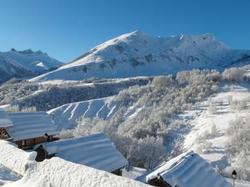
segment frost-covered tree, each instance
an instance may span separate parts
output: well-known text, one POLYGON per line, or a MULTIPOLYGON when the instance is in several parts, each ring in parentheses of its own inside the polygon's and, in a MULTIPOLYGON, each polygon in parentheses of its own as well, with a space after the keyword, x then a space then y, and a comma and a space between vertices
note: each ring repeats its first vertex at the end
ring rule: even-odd
POLYGON ((230 108, 233 110, 240 111, 246 108, 247 106, 247 101, 245 100, 233 100, 230 105, 230 108))
POLYGON ((5 107, 5 111, 10 112, 36 112, 37 111, 36 107, 25 107, 21 108, 17 105, 12 105, 10 106, 6 108, 5 107))
POLYGON ((244 70, 239 68, 233 67, 234 68, 225 69, 223 73, 222 74, 223 79, 227 81, 231 81, 236 82, 243 80, 244 75, 245 71, 244 70))
POLYGON ((211 131, 210 132, 212 137, 216 136, 217 132, 217 129, 215 124, 213 123, 211 127, 211 131))
POLYGON ((148 169, 152 169, 158 165, 161 160, 165 159, 164 158, 165 152, 166 154, 165 148, 163 145, 163 140, 160 138, 156 138, 148 136, 146 137, 137 141, 134 141, 134 144, 131 146, 128 158, 131 163, 148 169))
POLYGON ((72 137, 74 137, 73 132, 75 130, 66 129, 64 130, 63 130, 59 133, 59 137, 62 139, 74 138, 72 137))

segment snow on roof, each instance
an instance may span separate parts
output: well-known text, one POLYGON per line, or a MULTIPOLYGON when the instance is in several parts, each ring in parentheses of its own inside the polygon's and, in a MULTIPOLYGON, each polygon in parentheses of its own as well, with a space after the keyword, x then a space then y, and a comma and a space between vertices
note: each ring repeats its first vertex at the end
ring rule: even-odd
POLYGON ((9 127, 13 125, 8 115, 5 111, 0 110, 0 128, 4 128, 9 127))
POLYGON ((103 171, 92 168, 82 165, 69 162, 60 158, 55 157, 41 162, 34 162, 29 164, 29 168, 26 173, 22 179, 16 182, 12 183, 6 185, 6 187, 30 187, 28 186, 37 187, 42 187, 46 186, 55 187, 76 187, 80 186, 87 187, 118 187, 116 186, 125 187, 147 187, 148 185, 126 178, 117 176, 113 174, 103 171))
POLYGON ((32 138, 40 137, 45 135, 46 132, 49 135, 54 135, 58 133, 56 129, 56 124, 55 126, 54 122, 50 116, 45 112, 20 112, 16 113, 9 113, 9 116, 13 124, 14 125, 7 130, 9 134, 13 139, 15 141, 32 138))
POLYGON ((117 176, 104 171, 97 170, 83 165, 73 163, 56 157, 40 162, 35 162, 36 152, 27 152, 23 150, 19 149, 13 144, 7 141, 0 140, 0 163, 11 170, 24 176, 22 179, 16 182, 10 183, 5 184, 5 186, 14 187, 42 187, 46 186, 55 187, 59 186, 62 187, 74 187, 78 186, 99 187, 115 187, 119 186, 124 187, 145 187, 149 185, 147 185, 130 179, 117 176))
POLYGON ((206 161, 197 154, 192 151, 191 152, 185 153, 162 165, 146 176, 146 180, 147 182, 155 178, 160 175, 166 182, 172 186, 185 187, 211 187, 209 186, 218 187, 230 187, 231 185, 219 174, 215 171, 211 164, 206 161))
POLYGON ((24 174, 26 169, 27 169, 27 164, 30 162, 35 160, 36 156, 36 152, 26 152, 22 150, 17 148, 15 144, 9 142, 4 140, 0 140, 0 164, 1 164, 13 171, 17 173, 22 175, 24 174))
POLYGON ((97 134, 93 135, 77 138, 61 140, 53 142, 44 143, 43 146, 47 150, 49 154, 53 154, 64 159, 72 162, 89 166, 94 168, 99 169, 110 172, 114 171, 123 167, 127 165, 128 163, 126 159, 122 155, 116 148, 114 144, 103 134, 97 134))

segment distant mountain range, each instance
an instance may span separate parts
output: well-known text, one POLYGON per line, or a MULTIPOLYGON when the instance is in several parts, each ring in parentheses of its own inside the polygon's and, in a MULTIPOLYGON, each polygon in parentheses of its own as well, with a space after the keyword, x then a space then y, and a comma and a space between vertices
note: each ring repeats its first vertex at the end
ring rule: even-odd
POLYGON ((62 65, 62 62, 50 57, 45 53, 38 51, 35 52, 29 49, 27 50, 22 51, 18 51, 14 49, 9 50, 11 51, 5 52, 0 52, 0 82, 2 82, 11 78, 14 77, 22 78, 23 77, 38 75, 46 72, 53 69, 57 68, 62 65))
POLYGON ((196 68, 201 69, 215 69, 222 70, 227 67, 242 65, 250 63, 250 50, 236 50, 230 48, 221 42, 216 40, 214 36, 210 34, 205 34, 196 36, 182 35, 167 37, 160 37, 150 36, 144 33, 137 31, 125 34, 124 34, 95 47, 88 52, 71 62, 53 71, 41 75, 32 79, 32 81, 55 80, 55 79, 66 80, 82 80, 92 78, 119 78, 141 76, 151 76, 169 74, 174 74, 182 70, 188 70, 196 68))

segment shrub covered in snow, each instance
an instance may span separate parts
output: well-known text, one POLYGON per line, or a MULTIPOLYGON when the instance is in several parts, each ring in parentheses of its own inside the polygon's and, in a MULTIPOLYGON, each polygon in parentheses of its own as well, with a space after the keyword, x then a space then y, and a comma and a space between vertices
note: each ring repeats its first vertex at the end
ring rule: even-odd
POLYGON ((23 82, 16 84, 7 84, 0 87, 0 104, 7 104, 18 105, 20 109, 25 108, 36 107, 38 111, 45 111, 62 105, 68 103, 81 101, 103 97, 105 97, 117 94, 122 90, 135 85, 144 85, 149 82, 150 78, 136 78, 132 79, 126 79, 117 81, 113 80, 105 80, 98 82, 93 81, 93 83, 78 82, 74 83, 66 83, 57 85, 55 84, 43 84, 35 83, 23 82))
POLYGON ((244 70, 239 68, 234 67, 232 68, 225 69, 223 73, 222 74, 224 80, 228 81, 232 81, 237 82, 243 80, 245 72, 244 70))
POLYGON ((249 137, 250 131, 250 119, 248 118, 242 118, 238 117, 237 119, 230 122, 230 127, 227 131, 228 139, 227 148, 230 155, 236 160, 238 165, 243 168, 250 170, 250 135, 249 137))

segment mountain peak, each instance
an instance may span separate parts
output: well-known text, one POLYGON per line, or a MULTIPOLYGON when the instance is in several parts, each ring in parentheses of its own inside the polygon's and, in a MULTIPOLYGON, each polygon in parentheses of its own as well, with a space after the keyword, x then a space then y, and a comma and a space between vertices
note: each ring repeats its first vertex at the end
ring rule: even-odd
POLYGON ((54 71, 40 76, 32 80, 46 80, 55 79, 84 80, 92 77, 101 78, 117 78, 139 76, 150 76, 168 74, 174 74, 181 70, 194 69, 218 69, 220 70, 229 65, 234 61, 238 59, 240 52, 236 54, 234 50, 231 49, 221 42, 216 40, 213 34, 191 35, 183 35, 185 34, 167 37, 152 36, 137 30, 132 32, 124 34, 103 43, 97 46, 78 58, 54 71))
POLYGON ((29 55, 33 54, 38 55, 47 55, 47 53, 45 53, 40 50, 34 51, 32 49, 18 50, 14 49, 16 48, 10 48, 12 49, 8 52, 20 53, 19 54, 29 55))

